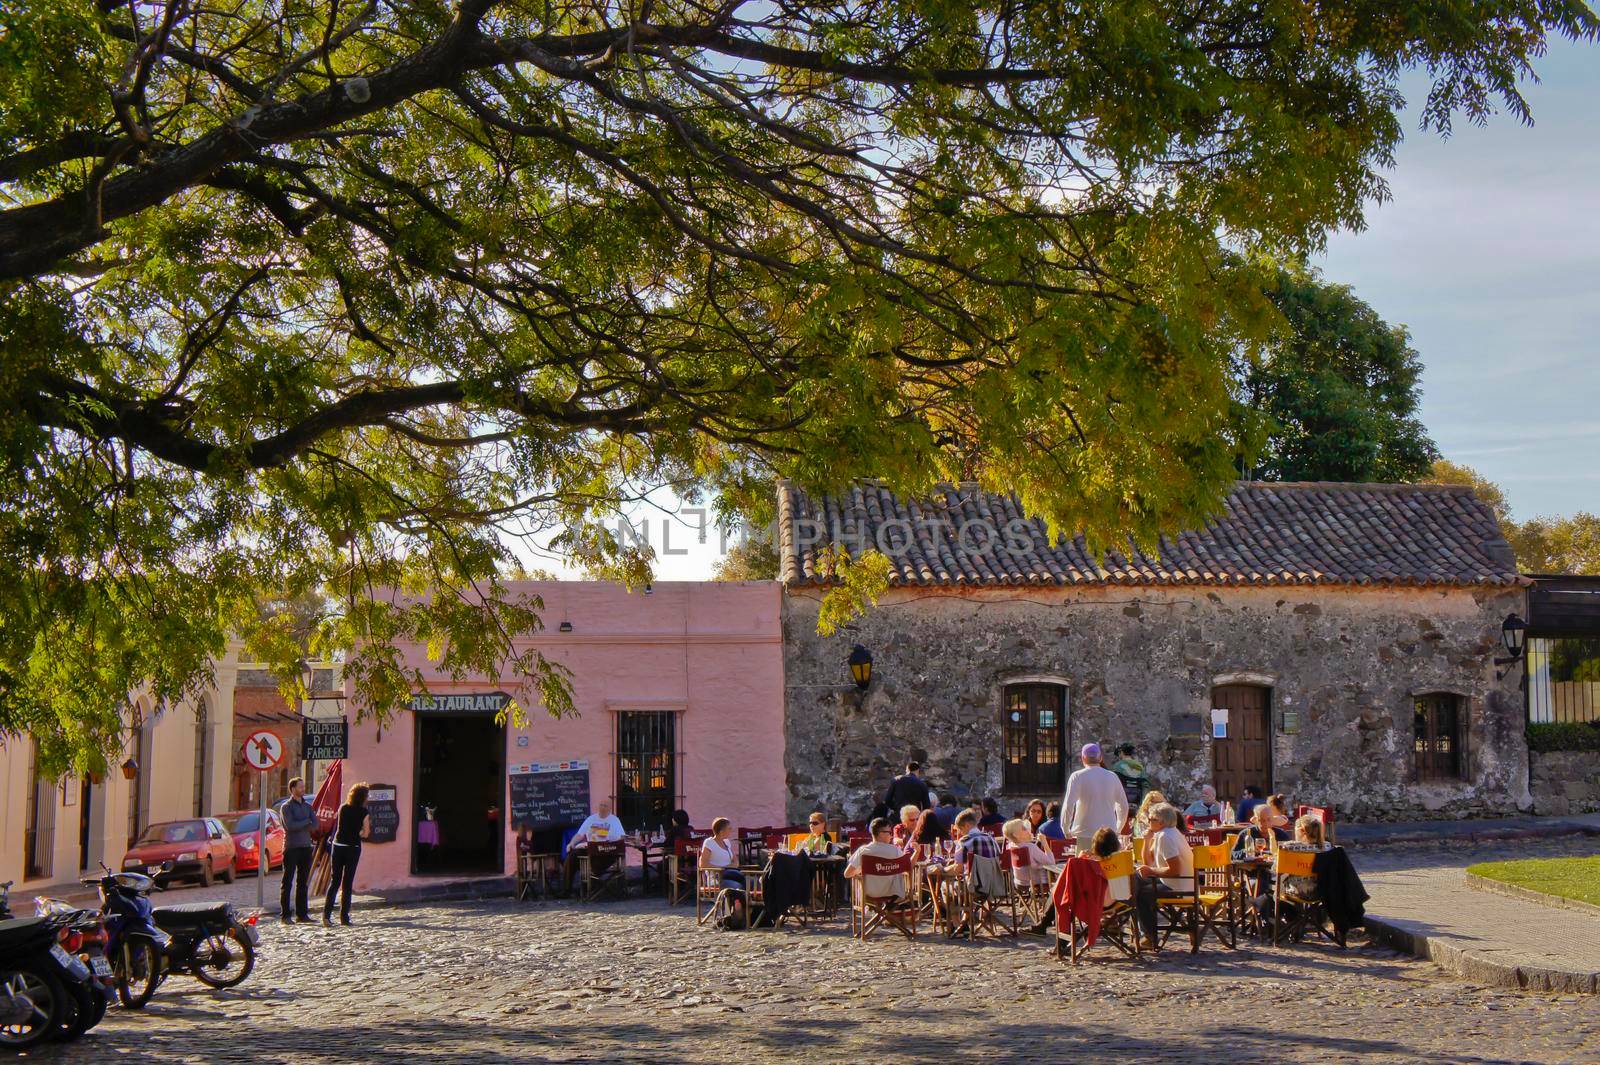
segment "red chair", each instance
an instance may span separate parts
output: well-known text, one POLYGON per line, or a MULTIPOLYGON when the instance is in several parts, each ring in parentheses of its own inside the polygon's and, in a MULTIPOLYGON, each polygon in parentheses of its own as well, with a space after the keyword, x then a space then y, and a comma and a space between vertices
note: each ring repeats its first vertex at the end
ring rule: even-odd
POLYGON ((886 924, 911 939, 915 939, 922 911, 916 904, 918 893, 916 881, 917 869, 913 853, 904 853, 894 859, 862 854, 859 861, 861 876, 853 878, 852 929, 858 938, 864 941, 877 929, 886 924), (867 877, 891 877, 904 876, 906 895, 873 896, 866 893, 867 877))
POLYGON ((677 839, 674 843, 672 852, 667 857, 667 888, 669 906, 686 900, 693 893, 696 881, 695 872, 701 843, 712 834, 708 831, 690 828, 685 837, 677 839))
POLYGON ((1185 815, 1186 826, 1192 831, 1214 826, 1220 824, 1220 818, 1214 815, 1196 816, 1185 815))
POLYGON ((852 854, 861 847, 872 841, 872 837, 867 832, 850 832, 847 837, 849 848, 852 854))
MULTIPOLYGON (((848 836, 849 835, 869 833, 869 824, 865 821, 850 821, 841 823, 840 831, 848 836)), ((807 831, 808 829, 802 828, 801 831, 807 831)))
POLYGON ((1323 826, 1326 840, 1330 844, 1334 842, 1335 824, 1335 808, 1331 806, 1323 807, 1304 805, 1297 805, 1295 811, 1296 820, 1302 816, 1310 815, 1320 820, 1323 826))
POLYGON ((1038 837, 1047 847, 1052 857, 1058 862, 1064 862, 1068 856, 1074 841, 1067 839, 1059 839, 1051 837, 1038 837))
POLYGON ((740 861, 741 865, 757 864, 762 859, 761 851, 767 847, 766 840, 767 834, 770 830, 770 826, 759 828, 742 828, 738 830, 738 841, 740 861))

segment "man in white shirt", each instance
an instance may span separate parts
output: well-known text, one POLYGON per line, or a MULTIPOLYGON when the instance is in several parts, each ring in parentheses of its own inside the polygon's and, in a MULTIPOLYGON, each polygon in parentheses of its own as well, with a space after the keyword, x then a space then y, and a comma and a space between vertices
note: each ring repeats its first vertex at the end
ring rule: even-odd
MULTIPOLYGON (((619 819, 613 815, 609 802, 603 800, 596 804, 596 812, 590 815, 582 822, 569 842, 565 860, 565 890, 570 893, 579 857, 587 845, 592 842, 620 842, 624 836, 624 829, 619 819)), ((602 868, 597 866, 597 873, 602 868)))
POLYGON ((1145 842, 1145 862, 1138 867, 1135 882, 1136 909, 1149 946, 1155 948, 1157 907, 1161 898, 1191 896, 1193 891, 1194 864, 1192 850, 1182 832, 1176 827, 1181 817, 1175 806, 1163 803, 1156 806, 1149 812, 1152 828, 1161 827, 1147 836, 1145 842))
POLYGON ((1088 743, 1081 748, 1080 757, 1083 767, 1070 776, 1061 809, 1060 822, 1065 835, 1076 839, 1076 846, 1080 853, 1086 852, 1094 833, 1102 827, 1119 834, 1128 812, 1127 796, 1120 777, 1101 765, 1102 753, 1098 743, 1088 743))
MULTIPOLYGON (((891 842, 892 826, 887 818, 879 817, 872 821, 870 827, 872 841, 862 846, 852 854, 843 875, 851 879, 862 877, 861 858, 865 856, 894 860, 900 859, 905 852, 891 842)), ((867 896, 880 899, 889 897, 904 898, 909 892, 904 875, 889 876, 865 875, 864 888, 867 896)))

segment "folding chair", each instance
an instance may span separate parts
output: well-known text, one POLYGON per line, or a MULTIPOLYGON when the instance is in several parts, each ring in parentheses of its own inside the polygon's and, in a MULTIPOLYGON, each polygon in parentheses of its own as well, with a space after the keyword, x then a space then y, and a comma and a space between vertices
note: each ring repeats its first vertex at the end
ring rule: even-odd
POLYGON ((1191 832, 1199 831, 1220 824, 1220 818, 1214 815, 1193 816, 1184 815, 1187 829, 1191 832))
POLYGON ((1287 877, 1315 878, 1314 863, 1317 852, 1288 849, 1282 846, 1277 850, 1274 864, 1276 873, 1273 898, 1273 945, 1278 945, 1285 937, 1295 942, 1302 941, 1308 932, 1314 932, 1342 949, 1346 945, 1328 925, 1324 905, 1315 891, 1310 894, 1288 890, 1284 884, 1287 877))
POLYGON ((765 841, 771 826, 759 828, 742 828, 738 830, 739 861, 741 865, 751 865, 765 860, 762 851, 767 848, 765 841))
POLYGON ((1051 878, 1048 868, 1034 866, 1030 852, 1025 849, 1008 848, 1001 853, 1000 866, 1007 879, 1013 913, 1021 912, 1032 924, 1042 920, 1047 906, 1051 905, 1051 878))
POLYGON ((1070 839, 1059 839, 1052 837, 1038 837, 1046 845, 1053 859, 1058 863, 1063 863, 1067 858, 1074 842, 1070 839))
POLYGON ((1228 949, 1237 949, 1238 917, 1232 865, 1232 847, 1224 843, 1193 848, 1195 894, 1193 904, 1196 917, 1197 931, 1192 950, 1197 952, 1209 931, 1228 949))
POLYGON ((1018 924, 1015 903, 1010 887, 1010 883, 1001 865, 1001 859, 968 854, 963 896, 964 915, 969 938, 974 940, 981 931, 998 937, 1003 934, 1014 936, 1018 935, 1018 924), (1002 907, 1009 911, 1009 923, 1001 911, 1002 907))
POLYGON ((593 842, 586 845, 580 857, 580 889, 582 901, 587 902, 595 901, 605 894, 613 894, 619 898, 625 898, 627 893, 626 860, 626 844, 619 842, 593 842))
MULTIPOLYGON (((1136 959, 1141 957, 1140 937, 1133 897, 1134 856, 1131 850, 1123 850, 1098 860, 1107 879, 1111 901, 1103 903, 1099 938, 1109 942, 1124 955, 1136 959)), ((1087 927, 1075 914, 1067 929, 1056 928, 1056 950, 1058 958, 1077 964, 1080 958, 1088 952, 1087 927), (1063 950, 1063 941, 1068 944, 1063 950)), ((1095 860, 1091 858, 1073 858, 1068 861, 1095 860)))
POLYGON ((863 942, 876 930, 886 924, 910 939, 915 939, 922 911, 916 903, 918 895, 918 871, 912 854, 906 853, 892 859, 862 854, 859 863, 860 877, 853 878, 852 933, 863 942), (875 896, 866 894, 867 877, 890 877, 905 876, 906 891, 905 895, 875 896))
POLYGON ((1296 820, 1301 816, 1310 815, 1318 819, 1323 825, 1325 840, 1331 845, 1335 840, 1335 808, 1331 806, 1323 807, 1304 805, 1297 805, 1295 813, 1296 820))
POLYGON ((549 863, 551 859, 559 860, 559 855, 526 853, 517 855, 516 894, 516 901, 526 901, 536 894, 542 897, 549 897, 549 863))

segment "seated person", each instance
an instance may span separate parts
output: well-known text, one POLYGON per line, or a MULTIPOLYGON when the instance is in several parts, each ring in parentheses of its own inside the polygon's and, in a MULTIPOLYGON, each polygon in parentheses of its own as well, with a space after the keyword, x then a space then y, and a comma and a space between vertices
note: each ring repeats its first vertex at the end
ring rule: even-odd
POLYGON ((1028 866, 1016 868, 1016 879, 1018 884, 1025 887, 1049 886, 1053 881, 1053 874, 1059 871, 1060 864, 1035 841, 1032 833, 1023 819, 1014 819, 1004 823, 1002 834, 1006 842, 1006 850, 1023 852, 1027 857, 1028 866))
MULTIPOLYGON (((1121 841, 1115 832, 1108 828, 1100 828, 1094 835, 1089 850, 1090 855, 1100 859, 1107 858, 1121 851, 1121 841)), ((1114 901, 1128 902, 1131 896, 1131 884, 1126 880, 1120 878, 1115 881, 1108 881, 1104 905, 1110 906, 1114 901)))
MULTIPOLYGON (((891 840, 891 827, 888 818, 874 818, 869 827, 872 840, 852 853, 843 875, 851 879, 863 877, 861 862, 863 855, 887 859, 900 859, 905 852, 891 840)), ((864 895, 874 899, 894 898, 904 903, 909 902, 909 883, 904 875, 886 876, 865 876, 863 884, 864 895)))
MULTIPOLYGON (((569 893, 576 873, 578 859, 590 842, 620 842, 624 836, 624 829, 619 819, 614 816, 608 801, 603 800, 596 804, 596 812, 585 819, 569 842, 565 861, 564 890, 569 893)), ((603 870, 604 865, 596 865, 596 872, 603 870)), ((600 859, 608 866, 610 858, 600 859)))
POLYGON ((517 828, 516 845, 516 851, 519 858, 535 853, 534 835, 532 827, 526 823, 517 828))
MULTIPOLYGON (((1136 837, 1143 837, 1149 834, 1151 830, 1149 823, 1150 813, 1155 807, 1166 802, 1165 796, 1161 791, 1153 789, 1146 793, 1132 819, 1132 834, 1136 837)), ((1078 847, 1082 848, 1081 841, 1078 847)))
POLYGON ((1269 796, 1267 800, 1267 806, 1272 810, 1272 828, 1289 831, 1293 820, 1288 813, 1286 797, 1280 793, 1269 796))
POLYGON ((1139 921, 1145 932, 1146 946, 1156 949, 1156 920, 1159 903, 1162 898, 1191 897, 1194 886, 1193 853, 1183 834, 1177 827, 1181 816, 1174 806, 1163 802, 1148 813, 1151 833, 1146 839, 1145 862, 1137 867, 1134 890, 1139 921))
POLYGON ((1060 840, 1065 840, 1065 833, 1060 823, 1060 802, 1051 801, 1045 808, 1045 819, 1035 831, 1036 837, 1041 837, 1060 840))
POLYGON ((953 825, 954 819, 960 809, 952 795, 947 793, 939 796, 938 805, 934 809, 939 818, 943 831, 947 834, 953 825))
POLYGON ((999 846, 993 837, 983 830, 975 813, 969 809, 958 815, 952 832, 957 837, 957 858, 965 865, 971 857, 999 858, 999 846))
POLYGON ((1190 804, 1184 811, 1185 817, 1196 818, 1215 818, 1220 824, 1224 811, 1223 804, 1219 802, 1215 787, 1207 783, 1201 787, 1201 797, 1190 804))
POLYGON ((1250 823, 1255 808, 1265 803, 1264 791, 1259 785, 1251 784, 1245 786, 1237 807, 1235 817, 1237 823, 1250 823))
POLYGON ((808 836, 797 845, 796 852, 814 855, 828 855, 832 842, 827 831, 825 815, 818 810, 810 815, 808 821, 808 836))
POLYGON ((1026 822, 1030 832, 1037 838, 1042 826, 1047 817, 1046 805, 1041 799, 1034 799, 1029 802, 1022 817, 1026 822))
POLYGON ((745 885, 744 873, 737 866, 737 843, 731 839, 733 832, 731 821, 724 817, 718 817, 712 823, 710 836, 702 841, 699 859, 699 868, 719 870, 719 885, 725 889, 731 888, 736 889, 731 896, 731 916, 742 920, 743 897, 740 891, 745 885))
POLYGON ((990 832, 1003 826, 1006 819, 999 813, 997 800, 989 797, 981 799, 981 807, 982 811, 977 825, 986 832, 990 832))
POLYGON ((690 838, 690 818, 685 810, 679 809, 673 811, 663 833, 663 847, 666 853, 672 853, 678 840, 690 838))
POLYGON ((908 846, 927 847, 936 852, 943 841, 947 837, 942 824, 935 810, 930 809, 921 812, 911 834, 908 846))
MULTIPOLYGON (((1329 849, 1324 837, 1324 827, 1320 819, 1307 815, 1296 821, 1293 840, 1280 843, 1279 849, 1288 851, 1319 852, 1329 849)), ((1263 918, 1271 918, 1274 905, 1271 876, 1263 875, 1259 879, 1250 903, 1263 918)), ((1282 886, 1284 895, 1308 899, 1316 898, 1318 886, 1315 877, 1295 876, 1284 876, 1282 886)), ((1286 911, 1292 909, 1292 904, 1286 903, 1286 911)))
POLYGON ((907 804, 899 809, 899 822, 895 824, 892 833, 892 842, 898 846, 905 847, 909 842, 921 812, 921 808, 914 804, 907 804))
POLYGON ((1115 749, 1116 759, 1110 766, 1111 770, 1119 776, 1127 780, 1139 780, 1145 776, 1145 770, 1142 762, 1137 759, 1135 749, 1132 744, 1124 744, 1115 749))

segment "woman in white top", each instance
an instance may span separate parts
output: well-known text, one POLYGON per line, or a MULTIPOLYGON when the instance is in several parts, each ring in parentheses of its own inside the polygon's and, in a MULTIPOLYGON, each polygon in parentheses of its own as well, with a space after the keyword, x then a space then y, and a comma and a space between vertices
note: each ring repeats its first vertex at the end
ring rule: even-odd
POLYGON ((1007 851, 1020 852, 1026 855, 1027 866, 1015 869, 1015 878, 1020 885, 1028 887, 1045 886, 1053 884, 1053 874, 1059 871, 1060 866, 1051 855, 1042 849, 1034 839, 1026 821, 1019 818, 1007 821, 1002 828, 1002 834, 1007 843, 1007 851))
MULTIPOLYGON (((732 840, 732 826, 730 820, 724 817, 717 817, 711 825, 711 835, 703 841, 699 859, 700 869, 719 869, 721 887, 742 889, 745 885, 744 873, 737 867, 737 846, 732 840)), ((733 897, 734 916, 742 920, 742 895, 736 891, 733 897)))

